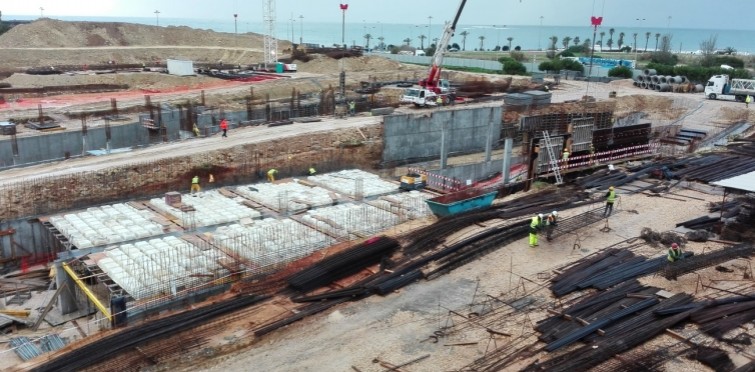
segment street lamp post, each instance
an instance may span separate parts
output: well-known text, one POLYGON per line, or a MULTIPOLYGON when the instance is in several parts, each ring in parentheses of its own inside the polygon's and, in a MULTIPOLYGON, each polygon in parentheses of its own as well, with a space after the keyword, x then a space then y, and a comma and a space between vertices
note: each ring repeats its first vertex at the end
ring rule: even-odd
POLYGON ((538 32, 538 51, 542 50, 541 45, 541 38, 543 21, 544 17, 542 16, 539 17, 540 22, 540 26, 538 32))
POLYGON ((234 13, 233 15, 234 19, 234 41, 236 45, 237 46, 238 46, 237 33, 238 35, 237 20, 238 14, 234 13))
POLYGON ((43 15, 44 8, 42 7, 38 8, 40 9, 40 18, 41 18, 45 17, 43 15))
POLYGON ((428 24, 428 37, 430 37, 432 33, 432 21, 433 17, 432 16, 428 16, 429 23, 428 24))
POLYGON ((159 26, 159 16, 160 12, 159 10, 155 10, 154 14, 156 15, 156 26, 159 26))
POLYGON ((342 11, 342 44, 345 49, 345 15, 348 8, 348 4, 340 4, 340 8, 342 11))
MULTIPOLYGON (((634 68, 637 69, 638 57, 637 38, 637 36, 634 37, 635 59, 634 64, 634 68)), ((641 24, 641 22, 643 22, 647 19, 643 18, 636 18, 636 21, 641 24)), ((640 33, 635 33, 635 35, 638 35, 640 33)))
POLYGON ((303 44, 303 15, 301 15, 299 16, 300 22, 300 43, 298 44, 303 44))

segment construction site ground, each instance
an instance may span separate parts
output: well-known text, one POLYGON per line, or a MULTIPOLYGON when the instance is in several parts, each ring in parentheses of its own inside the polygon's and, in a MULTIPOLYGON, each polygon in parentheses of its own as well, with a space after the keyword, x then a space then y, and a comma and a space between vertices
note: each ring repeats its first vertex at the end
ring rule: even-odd
MULTIPOLYGON (((260 338, 255 338, 250 329, 292 309, 291 303, 282 297, 263 310, 246 312, 247 316, 228 324, 197 354, 184 355, 181 360, 155 366, 153 370, 212 371, 262 370, 279 371, 384 371, 381 360, 395 365, 429 354, 427 358, 399 370, 408 371, 438 371, 459 369, 485 354, 486 349, 493 347, 491 339, 483 332, 430 342, 429 337, 449 320, 448 309, 463 310, 480 294, 503 296, 521 293, 552 299, 546 285, 553 269, 586 256, 612 244, 639 236, 642 227, 651 227, 658 231, 674 230, 675 223, 707 214, 707 203, 721 201, 721 195, 678 186, 674 198, 650 197, 645 194, 621 195, 614 214, 607 222, 611 230, 603 233, 604 221, 549 242, 542 239, 539 247, 529 248, 524 238, 434 280, 418 282, 386 297, 373 296, 361 301, 338 306, 260 338), (470 343, 462 346, 445 345, 470 343)), ((345 119, 324 118, 318 122, 270 128, 258 127, 232 130, 227 139, 217 136, 164 144, 112 155, 82 158, 0 171, 0 184, 31 178, 105 169, 143 159, 156 160, 225 149, 251 142, 262 142, 307 133, 379 125, 380 117, 359 116, 345 119)), ((737 103, 705 100, 702 94, 658 93, 633 87, 628 79, 607 84, 563 80, 553 91, 553 102, 578 100, 587 95, 603 100, 616 91, 617 112, 645 111, 648 119, 681 124, 691 128, 714 131, 743 118, 753 121, 753 113, 737 103)), ((43 76, 13 75, 5 80, 13 85, 34 86, 57 84, 56 79, 81 79, 72 84, 122 81, 137 88, 117 97, 123 105, 143 103, 144 89, 167 90, 151 93, 163 101, 196 99, 202 89, 211 94, 213 104, 222 104, 249 93, 249 84, 211 81, 203 77, 178 78, 156 73, 140 73, 131 78, 120 75, 43 76)), ((735 285, 749 267, 749 261, 736 260, 726 263, 733 273, 722 273, 710 268, 671 282, 661 277, 646 277, 641 282, 664 288, 671 292, 687 292, 703 298, 715 291, 700 287, 700 280, 708 284, 717 279, 717 286, 735 285)), ((322 59, 304 64, 293 78, 258 84, 283 97, 289 96, 292 88, 315 91, 337 84, 339 61, 322 59)), ((35 116, 38 102, 60 115, 67 110, 82 110, 109 104, 109 94, 98 97, 77 96, 32 98, 0 107, 0 120, 21 116, 35 116)), ((420 75, 425 68, 401 65, 375 56, 344 61, 350 84, 371 78, 392 79, 420 75)), ((28 61, 34 53, 57 55, 39 63, 46 65, 65 58, 64 63, 74 64, 80 52, 81 45, 29 43, 29 48, 0 39, 0 44, 21 61, 28 61)), ((120 61, 137 63, 141 58, 128 52, 131 46, 87 46, 88 53, 98 53, 96 60, 108 61, 117 51, 120 61)), ((236 51, 230 59, 220 47, 207 61, 227 60, 231 63, 258 62, 261 41, 259 47, 246 53, 236 51)), ((698 362, 678 358, 666 363, 669 371, 703 371, 709 369, 698 362)), ((208 54, 209 47, 196 48, 177 43, 173 53, 189 58, 208 54)), ((688 243, 687 249, 697 253, 722 247, 722 242, 688 243)), ((662 347, 680 342, 670 335, 662 335, 643 347, 662 347)), ((515 336, 532 331, 529 325, 509 324, 505 330, 515 336)), ((664 255, 665 247, 645 246, 642 253, 652 256, 664 255)), ((10 354, 5 354, 0 369, 5 369, 19 362, 10 354)), ((584 212, 588 207, 559 211, 564 218, 584 212)), ((405 232, 429 220, 398 228, 388 234, 405 232)), ((547 316, 544 311, 530 314, 533 323, 547 316)), ((507 342, 506 336, 494 339, 498 346, 507 342)), ((741 355, 734 360, 739 366, 748 360, 741 355)), ((156 53, 160 47, 135 48, 156 53)), ((422 112, 405 106, 399 112, 422 112)), ((599 193, 592 208, 602 205, 599 193)), ((229 45, 235 39, 226 37, 223 45, 229 45)), ((13 68, 32 67, 15 64, 13 68)), ((34 135, 23 131, 18 135, 34 135)), ((453 75, 479 77, 483 75, 453 75)))

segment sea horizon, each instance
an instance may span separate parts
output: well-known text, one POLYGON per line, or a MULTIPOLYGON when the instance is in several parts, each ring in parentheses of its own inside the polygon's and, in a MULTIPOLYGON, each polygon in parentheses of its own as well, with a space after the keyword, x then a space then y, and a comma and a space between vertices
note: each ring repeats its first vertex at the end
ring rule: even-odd
MULTIPOLYGON (((603 44, 607 46, 610 28, 615 29, 613 49, 618 49, 617 44, 620 33, 625 33, 623 46, 634 46, 634 33, 638 33, 637 46, 640 52, 649 51, 655 50, 656 34, 672 34, 671 46, 674 52, 688 53, 698 51, 700 43, 715 35, 717 39, 716 47, 720 50, 730 47, 743 54, 755 54, 755 30, 736 30, 697 28, 610 26, 599 27, 593 39, 593 28, 588 26, 524 25, 486 25, 460 24, 452 41, 462 47, 463 39, 460 32, 467 31, 466 50, 491 50, 498 46, 518 46, 524 50, 541 50, 549 48, 551 36, 559 37, 557 48, 563 48, 563 37, 580 38, 580 45, 586 38, 594 42, 600 39, 600 33, 604 31, 603 44), (646 33, 650 33, 650 37, 646 39, 646 33)), ((275 22, 277 39, 331 46, 344 40, 347 45, 366 45, 366 34, 372 35, 369 46, 373 47, 379 43, 378 38, 382 36, 386 45, 403 45, 406 39, 411 39, 410 45, 416 47, 422 45, 426 47, 441 36, 443 24, 402 24, 358 22, 346 22, 343 36, 341 23, 327 22, 308 22, 305 18, 275 22), (419 39, 420 35, 426 35, 424 42, 419 39)), ((226 20, 193 19, 189 18, 133 17, 51 16, 47 18, 65 21, 120 22, 166 27, 175 26, 185 26, 197 29, 207 29, 219 32, 244 34, 248 32, 263 34, 265 30, 262 21, 226 20)), ((3 20, 38 20, 37 16, 4 15, 3 20)))

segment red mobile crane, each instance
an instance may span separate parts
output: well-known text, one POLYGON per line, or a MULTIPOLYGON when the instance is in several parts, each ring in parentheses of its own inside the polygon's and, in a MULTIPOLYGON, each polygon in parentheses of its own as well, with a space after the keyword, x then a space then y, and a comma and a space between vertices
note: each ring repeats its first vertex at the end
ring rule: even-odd
POLYGON ((466 0, 461 1, 453 21, 445 25, 442 36, 436 48, 427 77, 419 82, 420 88, 410 88, 406 89, 401 99, 401 103, 412 103, 417 107, 437 105, 437 99, 440 95, 444 105, 454 100, 455 98, 448 81, 440 78, 444 55, 455 31, 457 24, 466 2, 466 0))

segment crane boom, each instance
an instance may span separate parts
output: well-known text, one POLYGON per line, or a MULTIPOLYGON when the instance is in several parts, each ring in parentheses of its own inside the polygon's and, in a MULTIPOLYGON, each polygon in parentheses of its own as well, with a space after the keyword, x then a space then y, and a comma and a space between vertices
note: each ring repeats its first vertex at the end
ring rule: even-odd
POLYGON ((441 38, 436 48, 436 50, 432 60, 432 64, 429 70, 427 78, 421 81, 420 80, 420 85, 439 94, 440 90, 438 83, 440 76, 444 55, 454 33, 459 19, 467 0, 461 0, 461 1, 455 16, 452 22, 446 22, 441 38))

